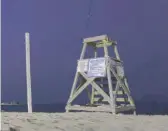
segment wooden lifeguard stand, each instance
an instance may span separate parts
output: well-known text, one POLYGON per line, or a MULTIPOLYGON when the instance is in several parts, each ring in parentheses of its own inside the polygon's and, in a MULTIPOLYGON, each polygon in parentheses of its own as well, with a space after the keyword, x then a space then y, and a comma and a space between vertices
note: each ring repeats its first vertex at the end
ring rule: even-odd
POLYGON ((102 36, 97 36, 84 39, 83 42, 83 48, 81 53, 80 58, 78 61, 77 69, 74 80, 69 99, 66 106, 66 112, 73 111, 95 111, 110 112, 114 114, 126 111, 130 111, 134 113, 135 113, 135 105, 133 100, 130 94, 130 91, 128 85, 127 80, 124 73, 123 63, 120 59, 120 57, 117 48, 117 42, 109 39, 107 35, 100 35, 102 36), (72 102, 86 89, 87 89, 90 102, 86 105, 82 106, 78 105, 72 105, 72 102), (85 59, 86 47, 89 46, 93 47, 94 51, 94 57, 90 59, 86 58, 85 59), (109 46, 113 46, 115 56, 114 57, 110 57, 108 52, 108 48, 109 46), (104 48, 104 56, 100 57, 97 57, 97 49, 99 48, 104 48), (91 85, 90 90, 88 89, 90 84, 91 85))

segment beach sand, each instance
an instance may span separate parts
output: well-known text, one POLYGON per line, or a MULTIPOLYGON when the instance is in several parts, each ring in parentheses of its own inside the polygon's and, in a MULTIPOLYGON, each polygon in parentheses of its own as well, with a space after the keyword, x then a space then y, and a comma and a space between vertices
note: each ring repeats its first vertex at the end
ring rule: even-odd
POLYGON ((132 115, 114 115, 107 113, 90 113, 86 112, 70 113, 36 113, 30 114, 26 113, 6 112, 2 112, 1 115, 1 127, 3 131, 8 131, 10 127, 11 128, 15 128, 19 131, 168 131, 168 116, 154 115, 155 116, 141 115, 134 116, 132 115))

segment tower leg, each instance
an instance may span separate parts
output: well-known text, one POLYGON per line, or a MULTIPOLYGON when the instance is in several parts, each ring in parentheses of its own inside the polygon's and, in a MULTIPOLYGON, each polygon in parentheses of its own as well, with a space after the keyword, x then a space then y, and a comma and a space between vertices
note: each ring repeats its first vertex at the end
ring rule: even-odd
MULTIPOLYGON (((107 69, 107 75, 108 83, 110 98, 111 102, 110 106, 111 105, 113 115, 114 114, 116 114, 116 110, 114 98, 113 93, 112 83, 111 76, 110 68, 110 64, 108 62, 107 69)), ((104 53, 106 58, 108 58, 108 50, 106 45, 106 41, 104 41, 104 53)))
MULTIPOLYGON (((124 83, 126 87, 130 94, 130 92, 128 84, 126 77, 124 79, 124 83)), ((134 100, 133 100, 131 96, 130 95, 130 100, 131 102, 129 103, 133 106, 135 106, 134 100)))
MULTIPOLYGON (((73 84, 70 95, 67 105, 65 106, 68 106, 72 103, 70 102, 69 101, 73 96, 77 83, 78 78, 79 76, 79 74, 76 70, 76 72, 73 84)), ((84 43, 80 57, 80 60, 83 59, 86 51, 87 44, 85 43, 84 43)), ((66 111, 67 112, 68 112, 67 108, 66 111)))
POLYGON ((115 114, 116 114, 116 111, 115 106, 116 106, 113 94, 112 82, 111 77, 111 73, 108 65, 107 69, 107 73, 108 83, 109 90, 110 98, 112 102, 112 106, 111 104, 112 109, 112 113, 115 114))
POLYGON ((116 45, 113 45, 115 55, 116 55, 117 60, 120 60, 120 58, 117 47, 116 45))
MULTIPOLYGON (((74 93, 76 85, 77 85, 77 81, 79 76, 79 74, 80 73, 76 72, 73 84, 70 95, 69 99, 66 106, 67 106, 71 105, 71 101, 69 104, 69 101, 72 97, 74 93)), ((70 111, 66 109, 66 112, 68 112, 70 111)))
POLYGON ((92 85, 92 90, 91 95, 90 104, 93 105, 94 103, 94 98, 95 92, 94 94, 95 90, 93 86, 92 85))
MULTIPOLYGON (((95 92, 96 91, 92 85, 91 97, 90 104, 93 105, 94 104, 95 92)), ((98 48, 94 47, 94 58, 97 58, 98 52, 97 53, 97 49, 98 48)))

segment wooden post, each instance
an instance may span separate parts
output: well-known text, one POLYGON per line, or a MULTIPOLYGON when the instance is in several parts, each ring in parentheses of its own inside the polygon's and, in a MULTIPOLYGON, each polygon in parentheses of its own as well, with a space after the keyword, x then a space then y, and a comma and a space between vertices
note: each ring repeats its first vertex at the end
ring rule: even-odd
POLYGON ((29 33, 26 32, 25 35, 25 41, 26 55, 26 75, 27 89, 27 99, 28 113, 32 113, 32 99, 31 84, 31 78, 30 63, 30 42, 29 33))

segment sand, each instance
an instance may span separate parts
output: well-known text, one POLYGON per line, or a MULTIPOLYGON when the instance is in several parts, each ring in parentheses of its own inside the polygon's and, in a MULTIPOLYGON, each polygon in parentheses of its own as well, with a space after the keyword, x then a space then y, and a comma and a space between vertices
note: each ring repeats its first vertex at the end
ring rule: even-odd
POLYGON ((106 113, 89 113, 85 112, 73 113, 39 113, 27 114, 29 113, 2 112, 1 115, 2 118, 1 125, 3 131, 8 131, 10 127, 22 131, 168 131, 168 116, 156 116, 158 115, 153 116, 141 115, 137 116, 129 115, 114 115, 106 113))

